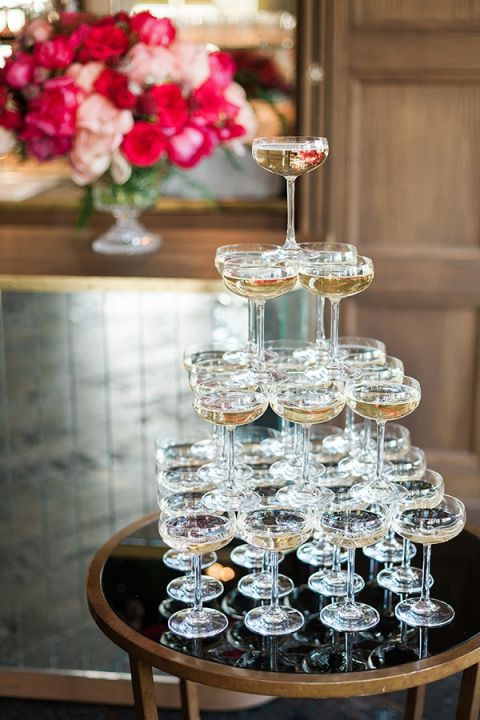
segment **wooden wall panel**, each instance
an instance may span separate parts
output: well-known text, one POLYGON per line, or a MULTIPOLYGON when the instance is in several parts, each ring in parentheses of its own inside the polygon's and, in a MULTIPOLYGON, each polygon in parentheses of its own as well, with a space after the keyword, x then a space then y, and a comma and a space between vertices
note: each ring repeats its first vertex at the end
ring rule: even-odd
POLYGON ((477 211, 480 189, 480 84, 446 84, 366 82, 359 84, 352 96, 352 103, 358 103, 351 114, 358 126, 352 129, 352 135, 357 141, 352 170, 352 210, 349 236, 352 242, 398 246, 413 245, 436 245, 449 246, 453 243, 460 246, 477 244, 480 236, 480 215, 477 211))
POLYGON ((387 23, 396 24, 404 23, 435 22, 449 23, 470 21, 475 15, 475 3, 470 0, 351 0, 351 13, 352 21, 357 25, 370 24, 383 24, 387 23))

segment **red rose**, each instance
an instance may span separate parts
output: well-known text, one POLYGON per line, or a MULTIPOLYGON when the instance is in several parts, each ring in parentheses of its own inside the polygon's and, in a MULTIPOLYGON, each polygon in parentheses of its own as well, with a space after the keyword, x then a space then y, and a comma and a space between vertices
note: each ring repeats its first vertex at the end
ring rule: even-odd
POLYGON ((109 26, 99 26, 90 28, 83 40, 83 45, 81 49, 81 61, 85 62, 87 58, 104 62, 120 57, 127 50, 129 43, 129 38, 126 32, 119 27, 107 25, 109 26))
POLYGON ((192 112, 193 115, 198 116, 204 121, 210 123, 217 123, 221 114, 226 112, 227 108, 227 103, 222 93, 210 78, 197 88, 192 94, 190 99, 192 112))
POLYGON ((59 69, 63 69, 72 63, 74 51, 70 43, 69 38, 63 35, 59 35, 50 40, 45 42, 37 43, 34 49, 34 57, 36 62, 45 68, 54 70, 59 69))
POLYGON ((15 89, 21 89, 29 85, 32 81, 35 63, 35 60, 33 56, 26 53, 18 53, 15 58, 7 61, 4 73, 5 79, 8 85, 15 89))
POLYGON ((170 134, 177 132, 184 126, 187 120, 187 105, 182 95, 180 87, 173 83, 165 83, 165 84, 153 87, 142 95, 140 99, 140 112, 149 115, 155 116, 165 133, 170 134))
POLYGON ((217 51, 209 54, 208 58, 210 70, 210 77, 216 87, 223 90, 232 82, 235 72, 235 64, 231 55, 221 51, 217 51))
POLYGON ((75 130, 75 118, 77 106, 77 95, 78 89, 70 77, 58 77, 45 82, 43 92, 30 102, 25 119, 25 125, 27 130, 53 137, 57 136, 72 137, 75 130))
POLYGON ((189 123, 185 127, 182 132, 169 139, 168 152, 169 159, 173 164, 186 169, 194 167, 201 159, 211 154, 218 143, 218 139, 215 134, 205 126, 198 126, 193 123, 189 123))
POLYGON ((134 15, 130 19, 130 26, 132 31, 136 33, 140 41, 150 45, 160 45, 166 47, 172 43, 176 35, 176 29, 168 18, 156 18, 148 10, 134 15))
POLYGON ((146 167, 154 165, 166 153, 166 141, 161 129, 158 125, 144 121, 138 121, 134 125, 131 131, 125 136, 121 147, 128 161, 133 165, 141 167, 146 167))
POLYGON ((99 93, 109 98, 118 108, 125 109, 133 108, 136 103, 137 97, 128 89, 128 79, 126 75, 117 72, 109 68, 105 68, 96 79, 94 83, 94 89, 99 93))

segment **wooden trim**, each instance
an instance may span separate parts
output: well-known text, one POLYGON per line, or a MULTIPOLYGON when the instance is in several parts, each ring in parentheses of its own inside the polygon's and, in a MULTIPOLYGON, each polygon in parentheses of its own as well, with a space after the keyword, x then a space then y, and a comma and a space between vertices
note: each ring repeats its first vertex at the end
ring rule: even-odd
MULTIPOLYGON (((49 700, 118 705, 133 705, 133 698, 131 678, 129 673, 79 671, 38 670, 1 668, 0 673, 0 697, 12 697, 26 699, 49 700)), ((262 695, 239 693, 198 686, 200 709, 209 711, 250 709, 269 702, 271 698, 262 695)), ((180 685, 178 678, 167 675, 154 675, 156 703, 158 707, 176 709, 181 709, 180 685)))
POLYGON ((102 589, 101 578, 104 565, 115 546, 126 536, 154 520, 158 515, 154 512, 124 528, 107 541, 96 553, 89 567, 87 577, 87 599, 92 616, 99 627, 115 644, 138 657, 144 662, 176 676, 207 685, 245 692, 291 697, 347 697, 369 695, 406 689, 439 680, 480 662, 480 635, 433 657, 393 668, 355 673, 353 677, 343 674, 319 675, 272 673, 228 667, 182 654, 160 645, 140 635, 120 619, 107 602, 102 589))
POLYGON ((223 287, 221 280, 185 278, 170 278, 124 277, 57 275, 17 275, 1 274, 0 279, 0 290, 7 291, 52 292, 113 291, 168 292, 212 293, 221 291, 223 287))

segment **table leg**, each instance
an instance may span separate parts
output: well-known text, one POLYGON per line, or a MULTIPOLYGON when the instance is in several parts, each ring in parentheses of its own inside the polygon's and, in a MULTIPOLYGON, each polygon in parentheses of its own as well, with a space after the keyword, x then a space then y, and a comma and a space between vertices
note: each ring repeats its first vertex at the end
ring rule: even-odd
POLYGON ((464 670, 463 674, 457 707, 456 720, 478 720, 480 709, 480 664, 477 664, 464 670))
POLYGON ((424 685, 408 689, 404 718, 407 720, 422 720, 423 716, 426 686, 424 685))
POLYGON ((180 679, 181 710, 182 714, 182 720, 200 720, 200 716, 198 698, 198 688, 196 683, 184 679, 180 679))
POLYGON ((136 716, 137 720, 158 720, 158 715, 156 703, 155 692, 152 667, 133 655, 129 655, 134 700, 136 716))

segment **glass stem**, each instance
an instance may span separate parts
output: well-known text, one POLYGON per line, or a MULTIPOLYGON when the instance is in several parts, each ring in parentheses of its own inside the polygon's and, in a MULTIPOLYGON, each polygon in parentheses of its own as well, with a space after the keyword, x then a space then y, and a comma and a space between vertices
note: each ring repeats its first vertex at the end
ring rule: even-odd
POLYGON ((355 602, 354 584, 355 566, 355 549, 348 549, 347 579, 347 602, 354 604, 355 602))
POLYGON ((345 432, 348 437, 352 437, 354 432, 355 418, 354 412, 347 404, 345 407, 345 432))
POLYGON ((202 571, 201 567, 202 563, 200 554, 193 554, 193 567, 195 584, 194 593, 194 603, 193 607, 194 611, 199 612, 202 610, 202 587, 201 583, 202 577, 202 571))
POLYGON ((223 461, 227 463, 227 431, 225 426, 220 426, 221 428, 221 443, 222 449, 221 456, 223 461))
POLYGON ((226 486, 229 491, 234 491, 235 456, 235 431, 234 427, 226 427, 227 436, 226 441, 226 453, 227 469, 226 486))
POLYGON ((264 317, 265 301, 256 301, 256 331, 257 353, 257 359, 258 363, 263 365, 265 359, 264 346, 264 317))
POLYGON ((411 563, 410 558, 410 541, 405 538, 403 538, 402 547, 402 566, 405 568, 409 568, 411 563))
POLYGON ((345 632, 345 668, 346 672, 352 672, 352 650, 353 640, 352 633, 348 632, 345 632))
POLYGON ((381 480, 383 475, 384 459, 384 449, 385 427, 385 422, 377 421, 377 458, 376 479, 381 480))
POLYGON ((431 544, 425 544, 423 547, 422 570, 422 587, 420 600, 428 602, 430 599, 430 585, 429 580, 430 576, 431 556, 431 544))
POLYGON ((309 481, 309 459, 310 437, 310 433, 311 425, 302 425, 303 431, 302 463, 302 484, 306 485, 309 481))
POLYGON ((364 432, 363 436, 364 448, 364 454, 368 456, 371 440, 371 421, 365 417, 364 422, 364 432))
POLYGON ((278 579, 278 553, 275 551, 271 551, 270 554, 271 576, 271 605, 274 609, 279 607, 278 579))
POLYGON ((316 337, 315 341, 317 345, 322 345, 326 338, 325 327, 325 297, 322 295, 317 295, 317 316, 316 337))
POLYGON ((332 571, 335 572, 339 572, 341 569, 341 565, 340 561, 341 555, 341 550, 340 546, 335 545, 334 548, 333 552, 332 571))
POLYGON ((254 347, 256 344, 256 314, 255 303, 250 297, 248 300, 248 343, 249 347, 254 347))
POLYGON ((295 232, 295 177, 286 177, 287 189, 287 226, 285 247, 290 248, 296 247, 295 232))
POLYGON ((339 325, 339 309, 340 301, 337 299, 330 299, 331 305, 331 322, 330 353, 330 358, 332 365, 338 365, 338 347, 339 325))

